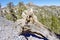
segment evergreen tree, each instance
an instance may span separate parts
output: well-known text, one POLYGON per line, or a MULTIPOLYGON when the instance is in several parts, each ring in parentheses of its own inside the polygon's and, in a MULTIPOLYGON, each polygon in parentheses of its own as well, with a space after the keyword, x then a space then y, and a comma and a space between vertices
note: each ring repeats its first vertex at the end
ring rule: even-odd
POLYGON ((9 16, 8 19, 15 21, 17 20, 17 17, 16 17, 13 7, 14 9, 14 6, 12 2, 11 2, 7 4, 7 6, 9 10, 10 14, 7 14, 12 17, 10 18, 9 16))

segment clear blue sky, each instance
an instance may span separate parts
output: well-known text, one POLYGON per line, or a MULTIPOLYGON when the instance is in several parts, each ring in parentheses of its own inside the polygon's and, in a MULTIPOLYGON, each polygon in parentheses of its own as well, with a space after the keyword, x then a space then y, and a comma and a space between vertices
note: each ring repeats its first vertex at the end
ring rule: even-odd
POLYGON ((0 0, 0 4, 1 2, 2 6, 6 6, 7 3, 12 2, 16 5, 17 4, 19 3, 17 2, 22 2, 26 3, 31 2, 35 4, 40 6, 47 5, 56 5, 60 6, 60 0, 0 0))

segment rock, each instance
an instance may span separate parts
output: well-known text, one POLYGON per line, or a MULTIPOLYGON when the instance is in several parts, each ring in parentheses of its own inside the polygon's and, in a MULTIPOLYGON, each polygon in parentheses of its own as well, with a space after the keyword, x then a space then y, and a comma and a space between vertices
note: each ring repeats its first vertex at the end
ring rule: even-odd
POLYGON ((43 40, 45 39, 41 39, 30 36, 29 38, 28 36, 28 40, 43 40))
POLYGON ((20 26, 17 26, 14 22, 7 20, 4 18, 0 17, 0 40, 17 40, 18 38, 18 33, 22 32, 21 31, 21 30, 20 26))
MULTIPOLYGON (((42 36, 42 37, 46 37, 48 40, 60 40, 57 38, 56 35, 54 34, 54 32, 48 30, 48 28, 46 28, 46 26, 41 23, 37 20, 37 17, 34 15, 34 13, 33 13, 33 9, 28 9, 28 10, 24 11, 24 13, 22 13, 22 16, 23 18, 22 19, 25 20, 24 22, 24 25, 23 25, 23 22, 22 25, 19 26, 24 26, 22 27, 23 28, 23 32, 22 33, 25 33, 26 32, 26 33, 29 32, 30 33, 36 34, 39 35, 40 38, 42 36), (31 18, 33 19, 31 20, 31 18), (34 21, 33 23, 32 21, 34 21), (30 14, 30 13, 32 13, 30 14), (25 15, 23 16, 23 15, 25 15), (26 19, 28 19, 26 20, 26 19), (26 22, 28 22, 26 23, 26 22), (29 13, 28 12, 29 12, 29 13), (31 15, 32 14, 32 15, 31 15)), ((19 22, 19 21, 18 22, 19 22)))
POLYGON ((24 36, 20 35, 19 38, 19 40, 27 40, 24 36))
POLYGON ((54 32, 48 30, 48 28, 45 27, 46 26, 39 22, 37 19, 37 17, 34 15, 34 13, 33 13, 33 9, 29 9, 24 11, 26 11, 26 13, 24 12, 22 13, 22 19, 18 19, 16 22, 10 21, 4 18, 0 17, 0 40, 44 40, 44 39, 41 39, 41 38, 47 38, 47 40, 59 40, 54 33, 54 32), (28 36, 26 35, 27 32, 28 36), (33 36, 34 34, 36 37, 33 36), (30 15, 30 13, 33 15, 30 15), (37 38, 38 36, 39 38, 37 38), (32 10, 30 11, 30 10, 32 10), (40 37, 42 37, 40 38, 40 37))

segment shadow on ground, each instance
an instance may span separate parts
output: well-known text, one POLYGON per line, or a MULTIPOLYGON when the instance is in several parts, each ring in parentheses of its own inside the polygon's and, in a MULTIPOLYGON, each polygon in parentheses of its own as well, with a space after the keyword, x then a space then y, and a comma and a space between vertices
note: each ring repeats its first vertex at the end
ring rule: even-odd
POLYGON ((38 38, 39 39, 48 40, 46 37, 42 38, 35 35, 36 34, 27 33, 28 32, 20 34, 26 37, 27 40, 28 40, 27 37, 33 36, 34 37, 38 38))

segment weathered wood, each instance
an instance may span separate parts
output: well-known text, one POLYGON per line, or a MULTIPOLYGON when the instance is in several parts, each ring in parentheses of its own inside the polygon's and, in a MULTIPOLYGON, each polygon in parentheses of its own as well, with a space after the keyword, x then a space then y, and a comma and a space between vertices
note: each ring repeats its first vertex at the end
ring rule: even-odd
MULTIPOLYGON (((23 18, 22 18, 24 21, 22 24, 24 23, 23 27, 21 24, 22 28, 25 28, 23 30, 24 32, 22 33, 29 32, 27 31, 28 29, 30 33, 36 34, 41 36, 44 37, 45 37, 49 40, 59 40, 54 33, 55 32, 50 31, 49 29, 44 26, 46 25, 44 25, 38 21, 36 16, 34 15, 33 10, 34 9, 30 9, 26 10, 26 12, 23 12, 22 15, 23 18), (30 17, 29 18, 30 15, 32 16, 30 17), (34 22, 35 23, 32 22, 33 20, 34 22), (29 23, 28 21, 29 19, 29 23), (27 25, 26 23, 27 21, 27 25), (30 14, 30 13, 31 13, 32 14, 30 14), (27 17, 28 15, 28 18, 27 17), (30 18, 31 18, 31 19, 30 20, 30 18), (27 19, 27 20, 26 21, 26 19, 27 19), (29 25, 29 26, 28 27, 28 25, 29 25)), ((19 23, 19 20, 18 21, 19 23)))

